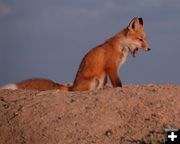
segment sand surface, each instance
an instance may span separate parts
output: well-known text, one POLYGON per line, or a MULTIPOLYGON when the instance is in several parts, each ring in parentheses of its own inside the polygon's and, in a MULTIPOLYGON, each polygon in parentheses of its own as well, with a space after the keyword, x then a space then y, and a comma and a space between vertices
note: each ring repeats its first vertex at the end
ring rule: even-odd
POLYGON ((87 92, 68 92, 56 90, 40 92, 36 91, 8 90, 0 90, 0 144, 127 144, 140 144, 153 142, 156 143, 162 143, 164 140, 164 128, 180 128, 180 86, 167 84, 163 85, 152 84, 142 85, 129 85, 126 85, 122 88, 112 88, 108 87, 104 89, 87 92))

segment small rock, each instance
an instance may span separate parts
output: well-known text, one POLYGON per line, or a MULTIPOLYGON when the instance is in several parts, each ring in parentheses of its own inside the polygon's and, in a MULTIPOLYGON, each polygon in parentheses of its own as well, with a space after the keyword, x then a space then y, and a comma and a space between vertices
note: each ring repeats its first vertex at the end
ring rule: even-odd
POLYGON ((106 131, 105 134, 105 135, 109 137, 110 136, 113 134, 112 130, 110 129, 106 131))

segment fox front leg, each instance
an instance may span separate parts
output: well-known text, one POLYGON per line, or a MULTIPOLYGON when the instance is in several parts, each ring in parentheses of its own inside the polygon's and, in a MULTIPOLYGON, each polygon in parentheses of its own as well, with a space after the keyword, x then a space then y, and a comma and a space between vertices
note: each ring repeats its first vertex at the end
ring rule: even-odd
POLYGON ((113 86, 114 87, 122 87, 122 83, 118 75, 118 71, 116 67, 110 69, 109 70, 108 68, 107 73, 110 79, 113 86))

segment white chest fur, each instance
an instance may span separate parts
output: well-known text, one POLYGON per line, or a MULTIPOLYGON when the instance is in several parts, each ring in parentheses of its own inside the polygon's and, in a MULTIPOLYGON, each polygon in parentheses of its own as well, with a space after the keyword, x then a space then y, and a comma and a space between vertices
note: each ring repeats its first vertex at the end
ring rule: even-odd
POLYGON ((117 62, 118 67, 120 68, 125 62, 127 58, 129 50, 127 47, 123 47, 125 48, 121 48, 120 51, 120 52, 122 55, 117 62))

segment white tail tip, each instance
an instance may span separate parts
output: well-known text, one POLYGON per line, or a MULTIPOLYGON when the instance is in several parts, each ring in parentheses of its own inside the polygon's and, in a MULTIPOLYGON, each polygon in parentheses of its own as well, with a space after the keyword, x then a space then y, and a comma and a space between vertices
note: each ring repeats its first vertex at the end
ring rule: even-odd
POLYGON ((7 85, 0 87, 0 89, 9 89, 14 90, 18 89, 17 85, 15 84, 7 84, 7 85))

